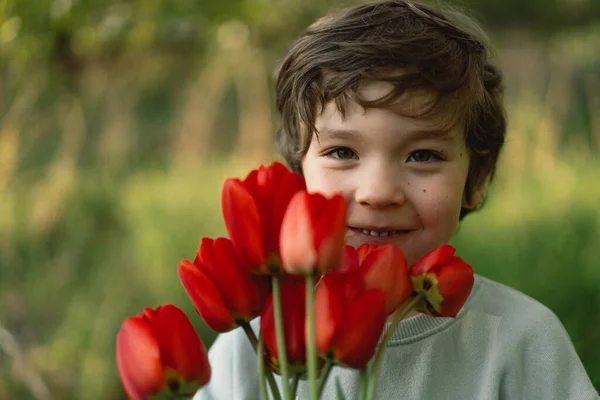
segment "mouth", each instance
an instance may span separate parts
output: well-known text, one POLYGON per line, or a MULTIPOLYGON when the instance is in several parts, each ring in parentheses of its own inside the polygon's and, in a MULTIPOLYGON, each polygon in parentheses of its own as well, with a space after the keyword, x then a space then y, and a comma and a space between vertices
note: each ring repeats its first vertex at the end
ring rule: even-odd
POLYGON ((385 237, 399 235, 408 231, 404 230, 372 230, 368 229, 360 228, 349 227, 350 230, 356 232, 360 233, 374 237, 385 237))
POLYGON ((386 243, 397 239, 404 238, 408 233, 412 232, 412 229, 402 229, 380 228, 369 227, 365 228, 361 228, 349 226, 347 231, 353 236, 362 242, 371 243, 386 243))

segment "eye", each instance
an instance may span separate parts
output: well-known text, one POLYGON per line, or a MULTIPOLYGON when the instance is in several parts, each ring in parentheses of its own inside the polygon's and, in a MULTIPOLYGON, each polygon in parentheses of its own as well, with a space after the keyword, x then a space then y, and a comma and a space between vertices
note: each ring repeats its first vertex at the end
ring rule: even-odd
POLYGON ((330 150, 325 153, 326 156, 331 157, 335 159, 343 160, 358 159, 357 155, 354 151, 349 148, 345 147, 338 147, 330 150))
POLYGON ((420 149, 413 152, 409 155, 408 161, 420 163, 427 163, 442 160, 442 156, 438 153, 431 150, 420 149))

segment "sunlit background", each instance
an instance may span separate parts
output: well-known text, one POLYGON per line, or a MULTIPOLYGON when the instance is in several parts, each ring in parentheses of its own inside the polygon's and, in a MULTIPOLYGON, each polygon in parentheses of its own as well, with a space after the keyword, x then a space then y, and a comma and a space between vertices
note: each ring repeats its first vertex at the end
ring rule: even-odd
MULTIPOLYGON (((196 315, 179 282, 175 267, 182 258, 192 258, 201 237, 225 234, 219 207, 220 187, 225 176, 244 176, 250 169, 275 159, 273 135, 279 119, 274 111, 271 74, 276 61, 294 36, 328 9, 347 3, 312 0, 0 0, 0 399, 124 399, 115 364, 115 335, 124 317, 169 301, 185 309, 208 346, 214 338, 196 315)), ((519 289, 550 307, 560 317, 596 387, 600 389, 600 183, 600 0, 462 0, 488 29, 497 59, 507 78, 508 140, 497 179, 484 210, 467 217, 454 241, 460 255, 473 264, 477 272, 519 289)))

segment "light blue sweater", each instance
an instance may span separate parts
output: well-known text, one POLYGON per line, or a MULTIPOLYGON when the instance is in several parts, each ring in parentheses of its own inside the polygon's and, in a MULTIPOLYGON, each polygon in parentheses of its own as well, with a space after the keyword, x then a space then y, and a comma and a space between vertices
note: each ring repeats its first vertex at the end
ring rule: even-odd
MULTIPOLYGON (((546 307, 516 290, 476 275, 475 284, 468 300, 456 318, 437 318, 421 315, 402 321, 389 344, 381 364, 377 392, 377 399, 433 400, 438 399, 484 399, 595 400, 600 399, 584 369, 564 328, 556 316, 546 307)), ((240 328, 218 336, 209 353, 213 373, 210 384, 196 393, 194 400, 242 400, 259 399, 256 357, 247 338, 240 328)), ((335 380, 338 376, 347 399, 354 400, 358 394, 359 371, 335 367, 332 371, 322 399, 335 399, 335 380)), ((300 382, 297 399, 308 399, 306 382, 300 382)), ((257 330, 259 322, 255 320, 252 325, 257 330)))

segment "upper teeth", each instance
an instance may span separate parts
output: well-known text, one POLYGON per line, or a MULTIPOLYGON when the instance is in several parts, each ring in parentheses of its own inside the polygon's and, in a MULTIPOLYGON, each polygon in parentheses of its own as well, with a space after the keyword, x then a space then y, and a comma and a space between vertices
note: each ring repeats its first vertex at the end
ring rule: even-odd
POLYGON ((399 231, 391 231, 379 232, 366 229, 361 229, 362 233, 372 236, 377 237, 385 237, 396 233, 399 231))

